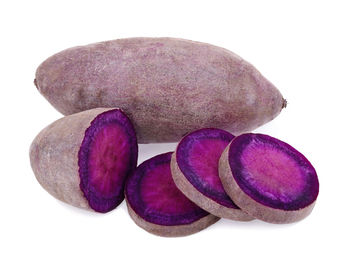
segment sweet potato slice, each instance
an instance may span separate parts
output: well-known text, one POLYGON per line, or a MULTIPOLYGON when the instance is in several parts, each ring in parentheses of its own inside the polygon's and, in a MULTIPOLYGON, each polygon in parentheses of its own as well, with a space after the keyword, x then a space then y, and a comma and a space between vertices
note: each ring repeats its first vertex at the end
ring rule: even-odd
POLYGON ((219 174, 225 190, 232 199, 240 208, 256 218, 272 223, 289 223, 301 220, 307 216, 312 210, 315 204, 319 189, 318 177, 314 168, 305 156, 289 145, 275 138, 266 135, 249 133, 241 135, 237 137, 227 146, 220 159, 219 166, 219 174))
POLYGON ((181 191, 185 195, 199 206, 208 212, 216 216, 235 220, 246 221, 254 219, 238 207, 225 192, 219 177, 218 168, 219 159, 225 148, 235 136, 223 130, 211 128, 205 128, 193 132, 185 136, 178 145, 175 152, 172 157, 171 165, 172 175, 176 185, 181 191))
POLYGON ((171 237, 188 235, 198 232, 216 222, 219 218, 208 213, 186 198, 175 185, 172 177, 170 167, 171 151, 154 157, 142 163, 127 181, 125 189, 125 196, 129 213, 131 217, 137 225, 149 232, 157 235, 171 237))

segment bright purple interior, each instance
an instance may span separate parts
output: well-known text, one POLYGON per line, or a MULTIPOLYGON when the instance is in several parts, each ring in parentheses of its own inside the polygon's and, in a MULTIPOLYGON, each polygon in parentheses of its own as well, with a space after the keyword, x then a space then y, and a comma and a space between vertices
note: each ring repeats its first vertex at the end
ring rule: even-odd
POLYGON ((319 185, 316 173, 309 161, 300 153, 288 144, 266 135, 256 134, 245 134, 236 138, 230 146, 229 157, 230 164, 233 176, 242 190, 256 201, 270 207, 286 210, 297 210, 309 205, 317 198, 319 185))
POLYGON ((130 147, 127 143, 128 141, 128 137, 123 128, 115 123, 110 123, 99 131, 92 140, 90 147, 90 153, 88 161, 89 167, 90 184, 95 192, 108 197, 113 196, 116 190, 122 186, 127 174, 129 165, 125 161, 130 161, 130 147))
POLYGON ((107 212, 113 209, 120 204, 124 197, 123 192, 126 179, 132 170, 136 167, 137 155, 137 148, 136 135, 130 122, 124 114, 119 110, 111 110, 98 115, 92 122, 90 127, 86 131, 79 153, 79 172, 81 181, 80 186, 92 209, 99 212, 107 212))
POLYGON ((198 130, 184 137, 179 144, 177 148, 177 163, 182 173, 193 186, 204 195, 220 204, 230 208, 238 209, 238 207, 236 206, 225 192, 219 177, 218 169, 218 165, 220 157, 225 148, 235 136, 232 135, 224 130, 209 128, 198 130))
POLYGON ((171 173, 170 169, 169 164, 161 164, 152 171, 149 171, 147 175, 145 175, 142 181, 142 185, 140 191, 141 198, 148 207, 161 214, 167 214, 176 215, 191 212, 198 208, 195 204, 186 198, 177 188, 174 183, 171 173))
POLYGON ((131 177, 127 182, 125 192, 128 201, 134 211, 140 216, 147 221, 153 223, 167 226, 189 224, 209 214, 200 208, 184 196, 176 186, 172 178, 170 167, 171 153, 165 153, 152 158, 146 161, 139 166, 131 177))

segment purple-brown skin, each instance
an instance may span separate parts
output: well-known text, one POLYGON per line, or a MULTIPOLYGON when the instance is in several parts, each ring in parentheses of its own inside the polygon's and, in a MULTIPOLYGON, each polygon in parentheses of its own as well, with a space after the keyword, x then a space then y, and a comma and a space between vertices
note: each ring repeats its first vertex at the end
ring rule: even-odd
POLYGON ((223 130, 211 128, 205 128, 193 132, 187 135, 181 140, 176 149, 176 152, 172 155, 171 166, 172 175, 175 183, 178 188, 183 194, 200 207, 213 215, 223 218, 242 221, 249 221, 255 219, 241 210, 229 197, 224 190, 218 172, 218 165, 221 154, 234 137, 233 135, 223 130))
POLYGON ((227 146, 220 159, 219 164, 219 174, 226 192, 239 207, 254 217, 267 222, 274 223, 290 223, 298 221, 310 214, 316 202, 319 190, 318 178, 315 170, 309 161, 299 152, 288 144, 270 136, 259 134, 244 134, 237 137, 227 146))
POLYGON ((131 217, 137 225, 149 232, 160 236, 171 237, 183 236, 195 233, 200 231, 219 220, 219 218, 204 211, 187 198, 181 192, 176 186, 171 175, 170 164, 172 152, 168 152, 154 157, 146 161, 139 165, 132 175, 127 181, 125 188, 125 197, 129 213, 131 217))
POLYGON ((206 127, 220 128, 238 134, 252 130, 276 117, 287 104, 280 92, 250 64, 237 55, 225 49, 205 43, 173 38, 129 38, 97 43, 68 49, 50 57, 38 67, 34 83, 43 96, 59 111, 66 115, 97 107, 119 107, 129 116, 135 127, 139 143, 166 142, 174 142, 180 140, 183 135, 192 131, 206 127))
POLYGON ((125 114, 119 109, 98 108, 67 116, 56 121, 41 131, 34 140, 30 148, 30 159, 32 168, 37 179, 44 189, 56 198, 74 206, 103 213, 107 212, 117 207, 124 200, 124 188, 126 179, 136 167, 138 150, 135 132, 131 123, 125 114))

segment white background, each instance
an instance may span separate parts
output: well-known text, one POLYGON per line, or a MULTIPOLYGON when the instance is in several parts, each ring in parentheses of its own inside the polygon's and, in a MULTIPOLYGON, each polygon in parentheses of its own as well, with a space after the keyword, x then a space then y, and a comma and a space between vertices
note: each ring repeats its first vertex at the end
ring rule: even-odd
MULTIPOLYGON (((0 39, 1 110, 0 231, 0 270, 255 270, 349 270, 350 235, 349 210, 350 179, 347 171, 350 167, 349 151, 350 31, 350 1, 189 1, 55 1, 2 1, 0 5, 0 39), (39 93, 33 84, 36 67, 50 55, 69 47, 105 40, 137 36, 167 36, 184 38, 211 43, 232 50, 253 64, 278 87, 289 103, 287 108, 273 121, 257 130, 288 142, 307 156, 319 173, 320 193, 314 212, 302 222, 286 225, 275 225, 257 221, 246 223, 223 220, 196 235, 179 238, 164 238, 151 235, 135 225, 129 217, 124 202, 116 210, 104 215, 91 213, 69 206, 54 199, 40 187, 30 168, 28 152, 31 141, 41 129, 61 116, 39 93)), ((159 153, 174 150, 175 144, 141 145, 139 162, 159 153)))

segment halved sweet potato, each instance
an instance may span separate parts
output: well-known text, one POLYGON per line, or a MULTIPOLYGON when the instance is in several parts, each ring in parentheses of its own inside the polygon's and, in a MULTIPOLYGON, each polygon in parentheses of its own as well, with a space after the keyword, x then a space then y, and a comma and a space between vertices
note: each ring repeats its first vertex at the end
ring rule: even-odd
POLYGON ((131 123, 125 114, 119 109, 98 108, 75 114, 59 119, 41 131, 32 143, 30 150, 31 165, 38 181, 49 193, 58 199, 75 206, 100 212, 107 212, 118 206, 124 198, 124 188, 125 182, 130 173, 136 168, 138 150, 135 132, 131 123))

